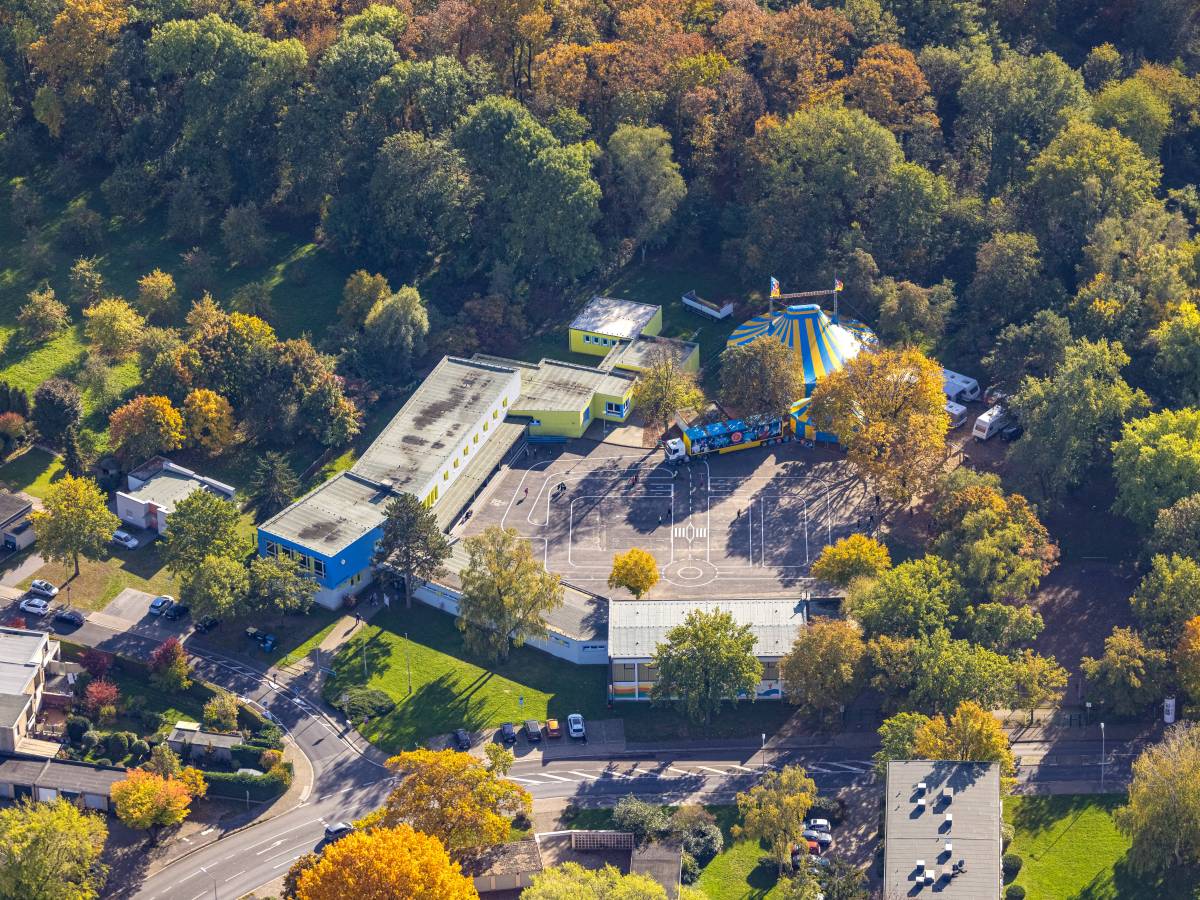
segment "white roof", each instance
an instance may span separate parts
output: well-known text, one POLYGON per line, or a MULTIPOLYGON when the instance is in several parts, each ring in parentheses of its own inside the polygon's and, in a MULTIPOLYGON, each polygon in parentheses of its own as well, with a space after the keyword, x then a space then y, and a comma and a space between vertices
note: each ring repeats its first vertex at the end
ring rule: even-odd
POLYGON ((589 332, 622 339, 631 339, 639 335, 644 327, 648 324, 661 307, 617 298, 594 296, 570 325, 571 329, 589 332))
POLYGON ((737 625, 749 625, 756 639, 755 654, 760 657, 780 657, 789 652, 800 628, 805 624, 805 602, 797 599, 755 599, 751 600, 669 600, 611 601, 609 611, 609 654, 611 658, 650 658, 671 629, 683 623, 690 612, 697 610, 709 613, 719 609, 730 613, 737 625))

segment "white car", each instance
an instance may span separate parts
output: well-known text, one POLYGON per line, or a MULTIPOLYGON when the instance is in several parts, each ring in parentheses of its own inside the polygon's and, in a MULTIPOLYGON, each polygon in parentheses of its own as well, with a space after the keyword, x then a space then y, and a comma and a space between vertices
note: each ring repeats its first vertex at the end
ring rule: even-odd
POLYGON ((48 599, 56 597, 59 592, 58 588, 50 582, 43 579, 34 579, 31 583, 29 589, 30 594, 48 599))
POLYGON ((820 818, 814 818, 806 821, 806 828, 812 830, 828 833, 832 831, 831 823, 828 819, 820 818))
POLYGON ((138 547, 139 543, 137 539, 128 533, 121 530, 116 530, 111 539, 112 543, 116 544, 126 549, 132 550, 138 547))
POLYGON ((569 737, 580 739, 586 737, 586 732, 584 720, 581 714, 574 713, 567 716, 567 727, 569 737))
POLYGON ((28 597, 20 603, 20 610, 33 615, 40 616, 45 615, 48 611, 50 607, 49 601, 43 598, 37 597, 28 597))

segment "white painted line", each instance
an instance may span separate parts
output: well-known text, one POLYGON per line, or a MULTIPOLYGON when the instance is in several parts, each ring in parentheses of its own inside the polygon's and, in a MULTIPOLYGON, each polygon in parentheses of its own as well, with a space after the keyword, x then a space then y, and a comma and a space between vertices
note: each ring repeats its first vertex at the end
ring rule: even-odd
POLYGON ((588 779, 598 780, 598 776, 576 770, 569 770, 571 774, 575 774, 588 779))
POLYGON ((243 869, 233 875, 229 876, 228 878, 224 879, 223 883, 227 883, 237 877, 245 873, 246 869, 243 869))
POLYGON ((821 774, 836 774, 833 771, 817 764, 812 764, 805 766, 806 772, 821 774))
POLYGON ((758 770, 746 767, 741 765, 735 764, 731 764, 731 768, 737 769, 744 772, 750 772, 752 773, 758 771, 758 770))
POLYGON ((557 781, 570 783, 574 781, 572 779, 563 778, 563 777, 548 773, 537 773, 542 777, 550 778, 557 781))
POLYGON ((293 864, 295 860, 299 858, 304 853, 301 853, 294 856, 272 866, 272 870, 285 866, 289 866, 293 864))
POLYGON ((255 855, 261 855, 268 852, 285 843, 285 839, 278 839, 268 846, 262 850, 258 851, 255 855))
POLYGON ((686 776, 690 776, 694 774, 688 771, 677 768, 673 766, 667 766, 668 771, 674 772, 686 776))
POLYGON ((710 767, 699 765, 697 768, 723 776, 727 774, 727 772, 710 767))
POLYGON ((543 782, 521 777, 509 775, 506 779, 516 782, 525 784, 540 785, 545 783, 543 782))
POLYGON ((603 775, 616 778, 623 778, 630 779, 636 776, 621 772, 607 770, 601 774, 603 775))
POLYGON ((206 835, 210 833, 216 829, 211 826, 199 832, 201 836, 206 835))
POLYGON ((861 774, 862 770, 861 766, 854 766, 843 763, 833 762, 826 762, 825 765, 832 766, 858 774, 861 774))

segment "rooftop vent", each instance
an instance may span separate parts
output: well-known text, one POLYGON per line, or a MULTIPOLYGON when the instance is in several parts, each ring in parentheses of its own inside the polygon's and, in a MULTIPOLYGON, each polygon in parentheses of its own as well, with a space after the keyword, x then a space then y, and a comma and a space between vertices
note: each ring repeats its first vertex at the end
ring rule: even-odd
POLYGON ((954 788, 947 786, 942 788, 942 795, 943 799, 947 802, 952 802, 954 795, 954 788))
POLYGON ((920 793, 924 794, 927 789, 927 782, 922 781, 917 784, 917 789, 920 793))
POLYGON ((945 821, 948 827, 953 824, 953 813, 947 812, 945 815, 945 821))

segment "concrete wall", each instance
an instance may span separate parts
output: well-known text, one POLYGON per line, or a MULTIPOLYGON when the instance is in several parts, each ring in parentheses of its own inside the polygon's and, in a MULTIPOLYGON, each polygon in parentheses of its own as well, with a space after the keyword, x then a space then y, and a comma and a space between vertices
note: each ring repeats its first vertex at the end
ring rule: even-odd
MULTIPOLYGON (((584 641, 576 638, 551 631, 545 639, 531 639, 525 645, 578 665, 606 665, 608 661, 606 639, 584 641)), ((458 592, 446 586, 434 583, 429 583, 418 587, 414 591, 414 598, 427 605, 438 609, 452 616, 458 616, 458 592)))
POLYGON ((118 518, 125 523, 140 528, 152 528, 152 523, 148 521, 146 505, 123 492, 117 491, 115 495, 115 507, 118 518))

